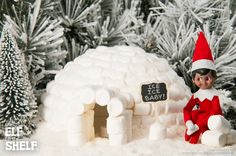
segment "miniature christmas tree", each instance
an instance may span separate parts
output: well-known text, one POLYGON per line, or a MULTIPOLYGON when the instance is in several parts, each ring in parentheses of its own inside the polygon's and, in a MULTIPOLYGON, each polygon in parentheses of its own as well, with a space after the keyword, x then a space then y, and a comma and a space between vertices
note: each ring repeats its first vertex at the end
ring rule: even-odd
POLYGON ((30 83, 23 53, 18 49, 17 44, 15 40, 8 29, 9 25, 6 24, 3 29, 1 36, 1 42, 0 65, 0 129, 4 132, 7 127, 20 127, 24 132, 17 137, 19 138, 32 135, 32 131, 35 127, 32 120, 36 115, 37 111, 37 105, 35 101, 35 97, 30 83))

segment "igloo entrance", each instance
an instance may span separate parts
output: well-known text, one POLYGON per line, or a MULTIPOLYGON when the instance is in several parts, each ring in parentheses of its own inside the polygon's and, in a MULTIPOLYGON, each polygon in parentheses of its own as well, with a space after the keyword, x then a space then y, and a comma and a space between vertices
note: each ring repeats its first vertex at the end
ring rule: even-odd
POLYGON ((95 104, 94 113, 94 123, 95 137, 97 137, 108 138, 107 129, 106 127, 107 123, 106 121, 109 115, 108 114, 107 110, 107 106, 101 106, 97 104, 95 104))
POLYGON ((79 101, 73 103, 73 111, 75 114, 75 116, 71 116, 68 122, 67 138, 69 145, 74 146, 79 146, 84 144, 89 141, 93 140, 95 137, 99 137, 108 138, 110 145, 121 145, 126 143, 131 140, 132 134, 132 122, 134 101, 130 94, 122 94, 118 92, 115 93, 111 88, 104 88, 100 86, 87 86, 83 91, 79 97, 78 96, 79 101))

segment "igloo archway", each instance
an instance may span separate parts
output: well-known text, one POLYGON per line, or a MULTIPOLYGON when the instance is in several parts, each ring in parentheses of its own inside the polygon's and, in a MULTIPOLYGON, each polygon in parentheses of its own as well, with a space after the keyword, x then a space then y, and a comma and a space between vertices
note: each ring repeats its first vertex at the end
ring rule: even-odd
POLYGON ((95 104, 102 106, 107 106, 107 110, 109 115, 107 119, 106 127, 109 137, 110 144, 122 144, 132 139, 132 116, 147 116, 153 114, 154 110, 154 105, 157 110, 160 122, 167 126, 172 125, 181 124, 182 114, 182 108, 186 103, 190 95, 190 91, 186 86, 182 78, 178 77, 176 73, 171 68, 166 60, 147 53, 140 48, 136 47, 123 46, 107 47, 101 46, 94 49, 90 49, 84 54, 68 64, 56 75, 54 80, 47 85, 47 91, 42 97, 42 101, 44 105, 44 118, 50 127, 55 130, 67 131, 69 141, 71 145, 82 144, 94 138, 95 137, 94 126, 94 110, 95 104), (141 95, 141 85, 147 83, 165 83, 168 91, 168 100, 158 103, 158 105, 154 102, 144 102, 141 95))

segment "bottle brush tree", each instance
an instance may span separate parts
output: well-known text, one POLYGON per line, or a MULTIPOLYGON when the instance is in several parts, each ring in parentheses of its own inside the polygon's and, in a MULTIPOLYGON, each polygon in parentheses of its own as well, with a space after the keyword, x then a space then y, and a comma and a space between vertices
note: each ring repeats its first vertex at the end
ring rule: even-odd
MULTIPOLYGON (((14 128, 19 127, 23 130, 21 135, 16 137, 16 138, 29 137, 32 133, 32 132, 35 127, 34 122, 33 124, 33 119, 36 115, 37 111, 37 105, 35 101, 36 99, 33 93, 25 61, 25 57, 21 51, 19 50, 15 40, 9 30, 9 25, 6 24, 3 28, 1 35, 1 40, 0 63, 0 129, 3 133, 6 128, 10 127, 14 128)), ((7 139, 16 139, 14 137, 8 136, 4 136, 4 132, 2 136, 7 139)))

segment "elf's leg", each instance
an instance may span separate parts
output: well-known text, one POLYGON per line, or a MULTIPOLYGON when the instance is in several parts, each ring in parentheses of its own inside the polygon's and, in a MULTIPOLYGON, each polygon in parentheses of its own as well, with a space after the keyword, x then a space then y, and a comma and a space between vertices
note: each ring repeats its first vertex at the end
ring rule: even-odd
MULTIPOLYGON (((193 123, 196 123, 197 119, 198 119, 199 111, 200 110, 193 110, 191 113, 191 118, 193 123)), ((185 134, 185 141, 189 141, 191 137, 191 135, 187 135, 187 130, 188 130, 186 127, 185 134)))
POLYGON ((200 127, 200 129, 198 131, 191 135, 190 142, 192 144, 197 144, 198 143, 200 139, 200 135, 204 133, 207 129, 207 127, 200 127))
POLYGON ((205 132, 207 129, 208 131, 207 122, 207 121, 209 117, 207 115, 203 114, 198 114, 197 118, 196 119, 195 125, 197 126, 199 130, 198 130, 194 133, 191 135, 190 134, 191 139, 190 137, 190 143, 193 144, 197 144, 199 142, 199 138, 201 134, 205 132))
POLYGON ((198 131, 196 132, 190 136, 190 138, 189 142, 192 144, 197 144, 199 140, 199 137, 201 133, 202 132, 198 131))
POLYGON ((187 135, 187 128, 185 131, 185 141, 189 141, 191 137, 192 136, 187 135))

